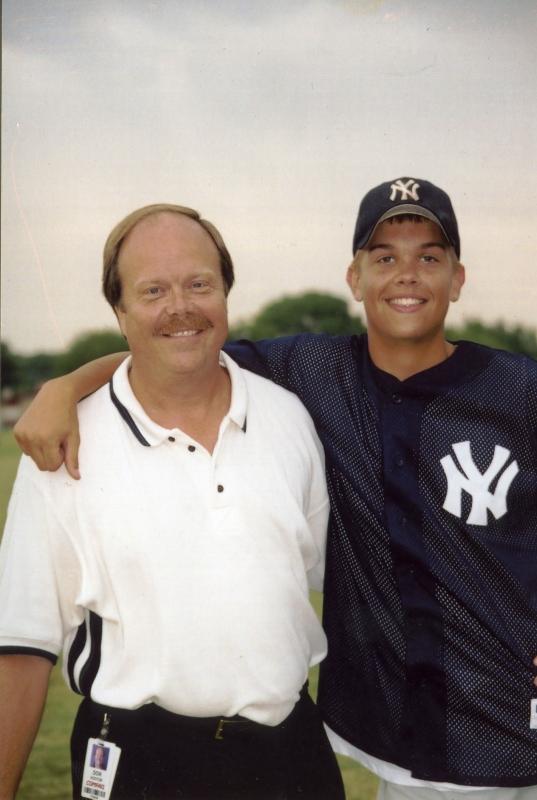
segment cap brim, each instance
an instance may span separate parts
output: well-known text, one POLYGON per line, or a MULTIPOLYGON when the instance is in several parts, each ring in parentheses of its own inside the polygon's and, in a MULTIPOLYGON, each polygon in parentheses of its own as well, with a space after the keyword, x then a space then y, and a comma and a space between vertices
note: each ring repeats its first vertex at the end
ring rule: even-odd
POLYGON ((406 214, 411 214, 421 216, 426 218, 439 226, 446 236, 444 229, 436 215, 424 207, 412 204, 402 204, 393 207, 384 213, 380 218, 375 226, 371 235, 372 235, 377 226, 387 219, 406 214))
POLYGON ((365 248, 375 233, 376 229, 383 222, 398 215, 410 214, 424 217, 438 226, 441 230, 447 242, 451 242, 445 230, 436 215, 424 207, 412 204, 401 204, 390 209, 383 214, 372 229, 365 243, 359 249, 365 248))

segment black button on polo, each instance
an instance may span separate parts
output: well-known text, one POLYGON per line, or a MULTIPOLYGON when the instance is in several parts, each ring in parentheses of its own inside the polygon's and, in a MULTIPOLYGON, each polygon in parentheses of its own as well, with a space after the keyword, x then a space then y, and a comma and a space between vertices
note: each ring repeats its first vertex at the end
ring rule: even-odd
POLYGON ((168 441, 173 442, 175 442, 175 438, 173 436, 169 436, 168 439, 168 441))
POLYGON ((188 449, 190 452, 194 452, 196 450, 195 446, 191 445, 190 446, 189 444, 188 449))
POLYGON ((398 457, 396 461, 396 465, 401 468, 404 464, 405 463, 403 458, 402 457, 398 457))
POLYGON ((402 398, 399 394, 395 393, 393 394, 392 395, 392 401, 394 404, 398 404, 402 403, 402 398))
POLYGON ((223 485, 219 484, 217 487, 217 491, 220 493, 224 491, 224 489, 223 485))

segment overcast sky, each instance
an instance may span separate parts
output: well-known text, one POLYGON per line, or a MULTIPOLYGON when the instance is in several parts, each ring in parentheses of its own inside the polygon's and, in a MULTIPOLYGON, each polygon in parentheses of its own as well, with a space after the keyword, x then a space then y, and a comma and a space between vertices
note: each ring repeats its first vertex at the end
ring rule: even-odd
POLYGON ((536 326, 537 212, 537 2, 531 0, 113 0, 3 0, 3 206, 2 336, 18 352, 59 349, 82 331, 116 325, 100 291, 101 250, 109 230, 124 214, 146 203, 165 201, 196 207, 221 230, 236 263, 237 283, 230 297, 231 320, 249 316, 270 299, 314 288, 345 294, 344 274, 351 257, 352 233, 360 197, 375 184, 405 175, 433 180, 450 193, 459 219, 468 282, 450 320, 456 324, 466 316, 536 326))

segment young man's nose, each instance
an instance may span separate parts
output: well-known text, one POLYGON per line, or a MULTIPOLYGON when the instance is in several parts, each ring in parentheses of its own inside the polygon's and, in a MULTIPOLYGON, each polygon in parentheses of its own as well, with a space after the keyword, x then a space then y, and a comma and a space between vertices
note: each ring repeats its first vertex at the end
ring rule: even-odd
POLYGON ((406 283, 416 283, 419 279, 419 270, 420 264, 414 258, 410 257, 404 257, 400 260, 396 277, 397 282, 406 283))

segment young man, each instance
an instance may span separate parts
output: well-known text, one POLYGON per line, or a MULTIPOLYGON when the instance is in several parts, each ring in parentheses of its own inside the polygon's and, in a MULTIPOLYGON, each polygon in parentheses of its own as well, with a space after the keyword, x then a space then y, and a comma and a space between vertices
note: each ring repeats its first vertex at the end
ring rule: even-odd
MULTIPOLYGON (((533 659, 537 642, 537 364, 529 359, 465 342, 451 343, 445 339, 444 320, 450 303, 457 300, 464 282, 457 222, 448 194, 427 181, 405 177, 379 185, 366 194, 359 208, 347 281, 356 300, 364 303, 369 333, 363 337, 295 336, 273 341, 234 344, 228 349, 240 363, 295 391, 311 413, 324 446, 332 514, 326 559, 324 621, 330 652, 320 670, 319 703, 335 749, 359 760, 382 778, 378 796, 384 800, 450 798, 466 793, 474 800, 529 800, 537 794, 537 692, 533 659)), ((27 425, 36 441, 31 450, 43 469, 58 466, 65 450, 72 470, 75 439, 64 412, 61 422, 50 426, 51 409, 74 393, 90 391, 107 373, 96 367, 47 388, 27 425), (52 435, 34 435, 46 417, 52 435)), ((27 435, 20 438, 29 450, 27 435)))
POLYGON ((0 555, 0 799, 11 800, 36 731, 52 664, 63 649, 64 677, 73 690, 83 695, 71 740, 73 795, 121 800, 180 798, 277 800, 343 798, 342 780, 319 714, 305 687, 309 668, 326 654, 326 638, 308 598, 308 584, 321 589, 328 509, 322 450, 308 415, 295 396, 236 365, 221 349, 227 335, 227 294, 233 282, 233 265, 218 231, 193 210, 161 204, 136 210, 114 228, 105 245, 103 284, 132 353, 104 387, 80 403, 82 481, 73 481, 65 470, 40 474, 31 460, 23 457, 15 485, 0 555))

